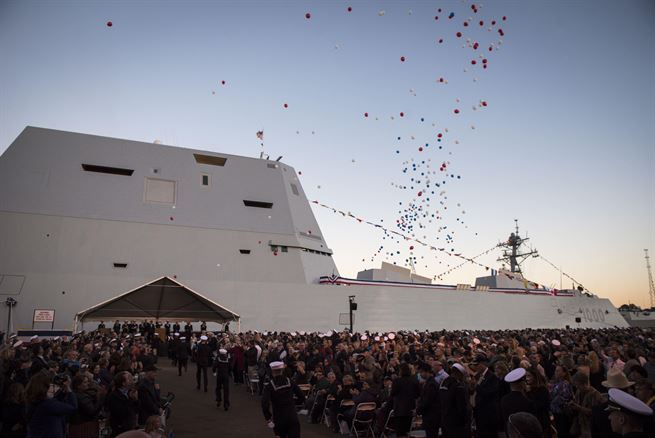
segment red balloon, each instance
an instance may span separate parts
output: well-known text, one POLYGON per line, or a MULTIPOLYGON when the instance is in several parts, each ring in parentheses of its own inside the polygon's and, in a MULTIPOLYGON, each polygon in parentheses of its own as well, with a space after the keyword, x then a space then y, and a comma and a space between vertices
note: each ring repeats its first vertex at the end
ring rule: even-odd
POLYGON ((365 112, 364 114, 364 118, 365 116, 367 119, 368 115, 368 112, 365 112))
POLYGON ((440 138, 442 138, 443 133, 442 135, 442 133, 438 133, 437 137, 440 138))
POLYGON ((107 21, 106 26, 108 27, 112 27, 113 25, 112 21, 107 21))
POLYGON ((352 12, 352 8, 350 5, 347 9, 348 12, 352 12))
POLYGON ((459 114, 460 110, 459 112, 459 109, 454 109, 454 113, 457 114, 459 114))
POLYGON ((473 46, 473 49, 476 50, 478 49, 479 45, 476 41, 473 46))
POLYGON ((489 46, 488 50, 491 52, 493 50, 493 46, 489 46))
POLYGON ((439 16, 435 16, 434 19, 437 20, 439 19, 439 16))
POLYGON ((486 58, 482 60, 483 64, 486 64, 488 62, 486 58))
POLYGON ((483 26, 484 25, 484 21, 480 20, 479 23, 480 26, 483 26))
POLYGON ((285 102, 283 106, 285 107, 283 108, 288 108, 288 104, 286 103, 285 102))
POLYGON ((457 32, 456 35, 459 39, 462 35, 462 33, 461 32, 457 32))
POLYGON ((493 26, 497 23, 496 22, 494 19, 491 23, 492 27, 493 26))
POLYGON ((442 76, 439 80, 439 82, 443 83, 444 82, 444 78, 442 76))
POLYGON ((171 216, 169 219, 171 220, 169 221, 173 221, 174 219, 175 218, 171 216))
POLYGON ((308 11, 305 15, 306 20, 307 19, 310 19, 311 17, 311 15, 308 11))
POLYGON ((418 149, 421 153, 423 151, 423 147, 419 147, 418 149))
POLYGON ((438 41, 440 44, 443 43, 443 39, 441 37, 438 41))
POLYGON ((410 246, 410 248, 408 249, 413 250, 414 248, 414 246, 410 246))
POLYGON ((463 24, 464 27, 468 27, 468 22, 465 21, 463 24))
POLYGON ((487 102, 486 101, 482 101, 482 106, 486 107, 487 106, 487 102))
POLYGON ((400 59, 401 62, 404 62, 405 61, 405 57, 403 56, 401 56, 400 59))
POLYGON ((221 82, 222 85, 225 85, 226 83, 225 79, 224 81, 223 79, 221 82))
POLYGON ((471 60, 471 64, 474 65, 476 65, 476 60, 471 60))
POLYGON ((504 36, 504 32, 502 28, 500 28, 499 27, 498 32, 500 35, 500 36, 504 36))
POLYGON ((502 19, 504 21, 506 21, 507 17, 505 16, 503 16, 502 19))
POLYGON ((400 114, 400 117, 404 117, 404 112, 400 112, 399 116, 400 114))

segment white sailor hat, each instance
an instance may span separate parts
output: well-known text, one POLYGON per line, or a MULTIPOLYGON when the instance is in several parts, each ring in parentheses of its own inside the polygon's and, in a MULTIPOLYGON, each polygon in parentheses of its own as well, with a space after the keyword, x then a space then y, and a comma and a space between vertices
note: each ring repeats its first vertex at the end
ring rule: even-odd
POLYGON ((13 334, 8 338, 12 339, 17 337, 17 334, 13 334))
POLYGON ((275 361, 270 363, 270 367, 272 370, 276 370, 283 369, 285 365, 284 364, 283 362, 279 361, 275 361))
POLYGON ((561 345, 561 342, 559 340, 555 339, 554 339, 551 341, 552 345, 556 346, 556 347, 561 345))
POLYGON ((509 372, 504 378, 504 380, 508 383, 513 383, 519 381, 524 378, 526 374, 526 370, 523 368, 519 367, 509 372))
POLYGON ((174 335, 175 336, 179 337, 181 335, 177 332, 175 332, 174 335))
POLYGON ((608 411, 622 411, 630 414, 644 416, 653 416, 653 410, 646 404, 637 398, 617 388, 611 388, 608 393, 609 397, 609 403, 606 409, 608 411))
POLYGON ((141 333, 137 333, 133 336, 136 338, 137 337, 141 337, 141 333))
POLYGON ((227 350, 223 349, 225 348, 220 348, 222 349, 219 349, 219 354, 227 354, 227 350))
POLYGON ((200 339, 201 341, 205 341, 209 339, 208 338, 206 335, 201 335, 200 339))
POLYGON ((380 336, 375 336, 374 339, 376 342, 379 341, 380 341, 380 336))
POLYGON ((53 339, 55 341, 57 341, 61 338, 59 336, 55 336, 53 339))
POLYGON ((388 335, 388 339, 393 340, 395 339, 395 334, 393 333, 389 333, 388 335))
POLYGON ((21 340, 16 341, 13 345, 13 349, 14 348, 20 347, 23 343, 23 341, 21 340))
POLYGON ((468 374, 465 368, 462 364, 458 363, 454 363, 452 366, 452 368, 456 369, 462 373, 464 375, 468 374))
POLYGON ((37 335, 32 335, 34 336, 30 337, 30 341, 33 341, 38 339, 40 337, 37 335))
POLYGON ((187 337, 184 336, 180 337, 180 340, 186 340, 186 338, 187 337))
POLYGON ((364 341, 368 339, 368 336, 367 335, 363 335, 359 338, 363 341, 364 341))
POLYGON ((302 336, 303 336, 307 333, 305 331, 301 331, 298 333, 302 336))
POLYGON ((331 330, 329 330, 326 334, 326 336, 331 337, 333 335, 333 331, 331 330))
POLYGON ((475 345, 479 345, 481 342, 476 336, 474 339, 473 337, 473 342, 475 345))

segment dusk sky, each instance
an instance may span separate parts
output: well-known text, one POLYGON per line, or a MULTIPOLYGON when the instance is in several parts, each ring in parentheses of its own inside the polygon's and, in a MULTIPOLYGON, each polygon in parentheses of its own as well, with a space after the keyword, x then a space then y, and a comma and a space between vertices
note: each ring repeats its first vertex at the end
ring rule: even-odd
MULTIPOLYGON (((315 205, 313 209, 342 276, 355 276, 358 270, 379 266, 381 260, 406 266, 411 256, 416 272, 446 284, 471 283, 486 270, 470 264, 447 272, 462 262, 448 252, 473 258, 508 237, 516 220, 540 254, 599 296, 610 298, 616 306, 628 302, 649 305, 645 247, 655 254, 655 1, 491 1, 482 3, 418 1, 24 1, 0 1, 0 154, 28 125, 257 157, 263 151, 255 132, 264 130, 264 152, 296 168, 308 198, 389 228, 439 249, 434 251, 411 240, 392 239, 376 228, 315 205)), ((559 289, 560 273, 541 258, 531 258, 523 267, 530 280, 559 289)), ((475 260, 498 269, 497 250, 475 260)), ((572 281, 563 276, 562 287, 570 287, 572 281)))

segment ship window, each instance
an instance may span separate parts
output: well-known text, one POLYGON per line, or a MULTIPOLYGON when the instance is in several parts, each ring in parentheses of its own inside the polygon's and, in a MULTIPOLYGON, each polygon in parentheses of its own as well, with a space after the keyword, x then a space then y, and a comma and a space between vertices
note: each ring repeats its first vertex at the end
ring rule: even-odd
POLYGON ((267 166, 268 168, 272 168, 274 169, 278 167, 277 165, 272 163, 268 163, 267 166))
POLYGON ((128 263, 113 263, 113 267, 116 268, 123 268, 121 269, 127 268, 128 263))
POLYGON ((202 174, 201 177, 201 182, 202 186, 206 186, 206 187, 210 185, 210 175, 208 174, 202 174))
POLYGON ((294 184, 292 183, 290 184, 291 188, 293 194, 298 196, 299 194, 299 192, 297 186, 294 184))
POLYGON ((82 169, 89 172, 93 172, 127 176, 131 176, 135 170, 129 169, 112 167, 96 165, 88 164, 82 164, 82 169))
POLYGON ((175 181, 150 178, 146 178, 145 189, 145 202, 152 203, 174 205, 176 200, 176 183, 175 181))
POLYGON ((285 252, 284 253, 288 252, 288 247, 286 246, 281 246, 280 249, 281 247, 281 252, 285 252))
POLYGON ((268 209, 272 208, 273 204, 273 203, 268 202, 256 201, 247 200, 243 200, 244 205, 250 207, 264 208, 268 209))
POLYGON ((210 165, 219 166, 223 167, 225 164, 227 159, 223 157, 206 155, 201 154, 197 154, 193 153, 195 160, 198 164, 205 164, 210 165))
POLYGON ((238 251, 242 254, 250 254, 251 252, 251 250, 245 249, 241 249, 238 251))

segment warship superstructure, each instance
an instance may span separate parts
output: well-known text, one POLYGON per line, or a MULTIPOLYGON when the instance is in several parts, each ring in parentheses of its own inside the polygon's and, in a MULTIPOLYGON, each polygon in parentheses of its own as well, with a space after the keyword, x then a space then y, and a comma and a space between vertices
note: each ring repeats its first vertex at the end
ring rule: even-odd
MULTIPOLYGON (((71 328, 76 313, 163 276, 172 277, 240 315, 241 330, 327 330, 339 328, 340 315, 348 312, 349 296, 357 296, 355 330, 440 329, 487 329, 587 327, 602 328, 628 326, 610 300, 577 290, 554 291, 527 281, 515 265, 477 279, 474 285, 437 285, 402 268, 384 263, 382 269, 362 271, 358 279, 341 278, 294 168, 276 161, 32 127, 27 127, 0 157, 0 300, 14 299, 12 329, 31 327, 35 309, 54 309, 57 328, 71 328)), ((0 315, 0 324, 7 324, 9 305, 0 315)))

